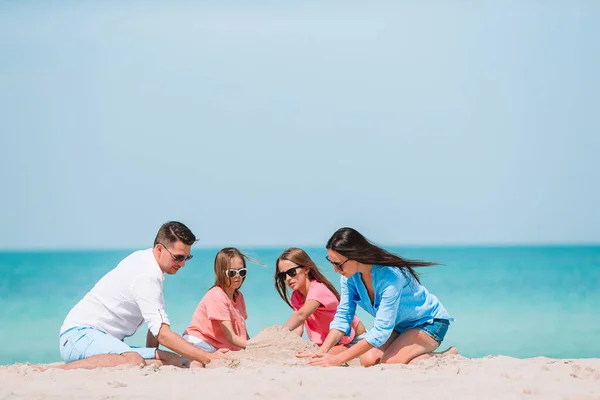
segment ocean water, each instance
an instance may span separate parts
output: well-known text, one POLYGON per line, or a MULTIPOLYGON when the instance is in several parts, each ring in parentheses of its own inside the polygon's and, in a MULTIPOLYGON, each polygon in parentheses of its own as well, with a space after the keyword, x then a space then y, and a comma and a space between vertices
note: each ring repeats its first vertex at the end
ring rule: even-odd
MULTIPOLYGON (((442 346, 455 345, 467 358, 501 354, 521 358, 539 356, 562 358, 600 357, 600 246, 548 246, 544 247, 445 247, 389 248, 402 256, 439 262, 439 266, 418 269, 424 285, 436 295, 455 319, 442 346)), ((107 272, 133 250, 110 251, 0 252, 0 364, 23 362, 43 363, 60 361, 58 346, 59 329, 70 308, 107 272)), ((242 288, 248 307, 248 327, 250 335, 255 335, 264 327, 285 322, 291 311, 278 296, 273 285, 274 263, 282 248, 258 249, 241 249, 268 266, 250 265, 248 277, 242 288)), ((165 301, 173 329, 180 333, 186 327, 200 299, 213 282, 213 260, 218 249, 197 248, 192 251, 195 257, 174 276, 167 276, 165 283, 165 301)), ((325 249, 307 248, 308 253, 338 288, 339 277, 325 259, 325 249)), ((125 342, 136 345, 144 345, 146 330, 144 324, 138 333, 125 342)), ((368 328, 373 318, 358 310, 368 328)))

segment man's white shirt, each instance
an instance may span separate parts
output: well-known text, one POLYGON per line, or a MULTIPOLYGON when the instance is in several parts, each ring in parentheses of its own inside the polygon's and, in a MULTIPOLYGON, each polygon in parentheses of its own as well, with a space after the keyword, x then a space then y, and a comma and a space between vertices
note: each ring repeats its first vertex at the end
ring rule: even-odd
POLYGON ((96 284, 68 314, 61 328, 61 333, 73 327, 80 326, 92 327, 103 331, 121 340, 134 334, 141 324, 145 321, 153 335, 157 336, 162 323, 170 324, 165 308, 163 289, 165 275, 160 268, 154 257, 152 248, 134 252, 124 259, 112 270, 99 280, 96 284))

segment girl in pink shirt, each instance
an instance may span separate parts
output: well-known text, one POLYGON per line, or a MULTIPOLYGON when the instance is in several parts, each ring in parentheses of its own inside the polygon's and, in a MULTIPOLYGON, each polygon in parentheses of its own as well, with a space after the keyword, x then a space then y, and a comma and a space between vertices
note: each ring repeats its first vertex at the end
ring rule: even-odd
MULTIPOLYGON (((275 286, 280 296, 294 311, 284 326, 301 336, 305 325, 309 339, 321 347, 329 331, 329 326, 335 315, 340 297, 334 286, 328 281, 305 251, 298 248, 289 248, 282 253, 276 262, 275 281, 275 286), (291 302, 288 296, 288 287, 292 289, 291 302)), ((350 333, 342 338, 339 344, 328 348, 320 348, 324 352, 337 353, 360 340, 366 331, 363 325, 358 318, 354 317, 350 333)))
POLYGON ((249 338, 246 329, 246 323, 247 315, 245 301, 240 289, 247 275, 246 256, 234 248, 224 248, 217 253, 214 264, 215 284, 207 292, 198 305, 191 322, 182 336, 189 342, 207 352, 214 352, 220 349, 239 350, 246 347, 246 342, 249 338))

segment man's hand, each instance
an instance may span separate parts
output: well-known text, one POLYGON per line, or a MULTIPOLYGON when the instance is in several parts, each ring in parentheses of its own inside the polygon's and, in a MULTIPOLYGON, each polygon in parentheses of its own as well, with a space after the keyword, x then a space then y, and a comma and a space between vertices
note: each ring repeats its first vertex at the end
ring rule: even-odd
POLYGON ((221 359, 232 360, 232 358, 227 354, 225 353, 229 352, 229 349, 224 348, 220 348, 222 349, 219 349, 213 353, 209 353, 209 356, 211 360, 221 359))

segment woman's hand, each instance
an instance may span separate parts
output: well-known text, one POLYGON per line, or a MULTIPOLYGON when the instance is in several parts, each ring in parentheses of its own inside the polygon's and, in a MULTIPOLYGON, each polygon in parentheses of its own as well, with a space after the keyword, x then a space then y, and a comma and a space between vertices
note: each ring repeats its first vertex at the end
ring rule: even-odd
POLYGON ((308 364, 312 366, 320 366, 324 367, 333 366, 339 366, 345 363, 337 356, 328 354, 319 353, 312 357, 308 364))

